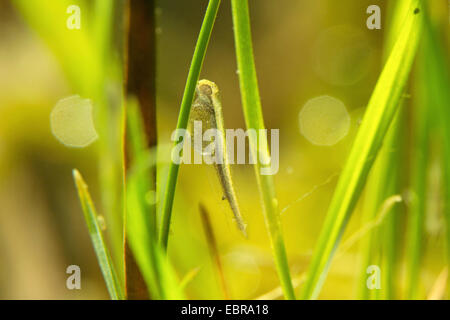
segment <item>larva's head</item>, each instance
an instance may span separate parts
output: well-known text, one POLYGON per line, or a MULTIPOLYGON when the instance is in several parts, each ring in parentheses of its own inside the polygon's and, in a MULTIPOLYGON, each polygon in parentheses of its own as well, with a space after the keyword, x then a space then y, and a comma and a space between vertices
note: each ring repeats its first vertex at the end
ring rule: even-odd
POLYGON ((202 121, 202 128, 205 130, 216 128, 216 119, 214 107, 213 102, 213 94, 215 94, 217 87, 213 82, 206 80, 202 80, 198 82, 196 89, 196 98, 192 105, 190 113, 189 122, 189 127, 192 131, 194 128, 194 121, 202 121))
POLYGON ((207 80, 204 79, 199 81, 197 87, 197 94, 200 95, 204 95, 210 97, 217 94, 219 90, 218 89, 217 85, 214 82, 207 80))

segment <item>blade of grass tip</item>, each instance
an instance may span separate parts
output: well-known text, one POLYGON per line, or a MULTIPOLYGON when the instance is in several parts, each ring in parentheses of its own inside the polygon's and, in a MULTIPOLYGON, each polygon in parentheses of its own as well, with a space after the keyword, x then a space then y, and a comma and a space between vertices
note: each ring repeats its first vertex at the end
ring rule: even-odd
MULTIPOLYGON (((446 229, 447 265, 450 265, 450 107, 450 92, 448 88, 450 87, 450 76, 449 72, 450 68, 447 57, 448 55, 441 39, 445 37, 432 21, 427 11, 426 13, 425 28, 426 34, 424 38, 424 54, 426 58, 426 86, 430 103, 434 111, 437 115, 440 133, 442 137, 442 165, 444 173, 444 191, 446 195, 444 198, 444 215, 447 227, 446 229)), ((450 277, 447 277, 447 298, 450 299, 450 277)), ((448 23, 443 20, 444 27, 448 23)))
MULTIPOLYGON (((284 295, 281 286, 278 286, 270 291, 255 298, 254 300, 276 300, 282 298, 284 295)), ((294 277, 293 278, 292 280, 294 288, 296 289, 305 281, 306 277, 306 273, 302 273, 298 276, 294 277)))
POLYGON ((303 299, 317 299, 327 274, 333 256, 353 210, 364 186, 365 181, 386 133, 398 107, 415 55, 422 27, 421 1, 417 0, 409 0, 409 9, 397 40, 381 74, 371 97, 363 120, 348 158, 346 162, 329 207, 325 221, 319 237, 318 244, 313 254, 312 261, 308 271, 308 276, 302 294, 303 299))
POLYGON ((349 237, 341 246, 337 256, 342 257, 358 240, 371 233, 373 229, 379 228, 382 223, 393 213, 391 212, 395 204, 404 201, 400 195, 394 195, 384 200, 382 204, 377 208, 377 213, 372 220, 369 221, 364 225, 356 232, 349 237))
MULTIPOLYGON (((242 105, 246 123, 247 129, 261 130, 265 129, 260 99, 253 53, 248 4, 248 0, 231 0, 237 61, 238 67, 242 105)), ((272 176, 260 174, 262 166, 270 167, 270 158, 266 136, 257 134, 255 139, 250 134, 250 148, 253 159, 256 160, 256 165, 254 166, 260 193, 262 197, 265 221, 271 242, 276 265, 282 288, 286 299, 295 299, 294 289, 292 284, 282 232, 277 200, 272 176)))
MULTIPOLYGON (((194 95, 209 41, 220 4, 220 0, 210 0, 206 11, 197 41, 188 75, 178 118, 177 129, 186 129, 188 122, 190 110, 194 99, 194 95)), ((165 249, 167 248, 171 217, 179 167, 179 165, 171 161, 169 168, 168 178, 166 183, 165 192, 162 208, 162 213, 159 236, 160 242, 165 249)), ((174 145, 177 145, 179 141, 175 141, 174 145)))
MULTIPOLYGON (((358 298, 365 300, 371 298, 393 299, 395 295, 395 280, 398 263, 399 250, 398 245, 399 241, 398 224, 400 209, 396 206, 385 220, 381 229, 370 233, 361 243, 362 260, 360 274, 358 280, 358 298), (366 282, 367 278, 367 267, 371 265, 379 265, 383 271, 381 275, 382 290, 368 290, 366 282)), ((400 193, 401 165, 400 158, 403 152, 402 147, 402 133, 404 126, 403 102, 401 104, 389 128, 384 142, 375 161, 372 171, 368 177, 363 207, 363 225, 370 221, 376 216, 378 209, 385 199, 396 193, 400 193)), ((389 25, 385 28, 388 32, 385 40, 384 61, 388 58, 402 25, 405 16, 408 12, 408 2, 402 1, 389 2, 387 21, 389 25)))
POLYGON ((201 267, 195 267, 195 268, 189 271, 183 278, 180 283, 180 285, 181 289, 185 289, 198 274, 201 269, 201 267))
POLYGON ((225 300, 229 300, 230 298, 229 291, 225 279, 224 271, 222 265, 220 255, 218 249, 216 240, 212 226, 207 209, 204 205, 200 203, 199 208, 201 218, 204 230, 210 255, 214 262, 218 276, 223 295, 225 300))
POLYGON ((120 300, 124 298, 124 295, 118 278, 116 273, 108 250, 103 239, 102 233, 98 221, 98 216, 92 201, 86 184, 81 175, 77 170, 73 170, 73 175, 86 222, 102 273, 108 289, 111 299, 116 300, 120 300))

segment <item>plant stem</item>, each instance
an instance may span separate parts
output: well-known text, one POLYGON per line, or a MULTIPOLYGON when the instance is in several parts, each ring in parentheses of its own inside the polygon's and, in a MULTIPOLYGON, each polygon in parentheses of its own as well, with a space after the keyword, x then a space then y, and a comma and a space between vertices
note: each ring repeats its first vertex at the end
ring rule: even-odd
MULTIPOLYGON (((262 112, 253 53, 248 6, 248 0, 232 0, 232 12, 235 38, 235 42, 242 103, 247 129, 264 130, 264 122, 262 112)), ((281 227, 275 190, 272 176, 259 174, 262 166, 261 162, 266 163, 270 162, 270 157, 266 138, 258 135, 256 139, 250 139, 250 147, 253 157, 256 161, 255 169, 259 190, 263 201, 264 215, 266 224, 269 234, 279 277, 284 294, 287 299, 295 299, 287 258, 281 227)))
MULTIPOLYGON (((132 97, 136 97, 137 101, 132 102, 137 106, 130 107, 125 102, 125 117, 127 121, 134 120, 134 125, 130 122, 125 132, 125 158, 125 173, 127 172, 136 160, 133 156, 137 154, 142 150, 156 148, 157 140, 156 109, 156 96, 155 77, 156 71, 155 54, 156 50, 155 31, 155 18, 154 14, 155 0, 134 0, 126 2, 127 22, 125 61, 127 61, 125 69, 127 73, 125 85, 126 95, 129 103, 132 97), (132 140, 141 140, 141 146, 134 146, 135 152, 130 151, 132 140), (135 131, 134 136, 141 136, 141 139, 133 139, 129 131, 135 131)), ((128 300, 139 300, 148 299, 148 292, 142 274, 137 265, 135 257, 130 248, 125 218, 124 225, 124 253, 125 279, 125 287, 128 300)), ((156 190, 156 167, 151 167, 148 171, 149 189, 156 190)), ((147 214, 152 220, 152 228, 155 228, 156 222, 155 206, 149 206, 147 214)), ((127 174, 125 174, 125 194, 127 186, 127 174)), ((132 213, 125 212, 125 217, 132 213)), ((156 230, 151 230, 154 237, 156 230)))
MULTIPOLYGON (((190 112, 191 106, 193 102, 195 90, 199 77, 209 41, 220 4, 220 0, 210 0, 204 18, 198 38, 191 64, 181 104, 179 116, 177 125, 177 129, 186 129, 190 112)), ((159 238, 162 247, 166 249, 168 244, 168 238, 173 204, 177 180, 179 165, 171 162, 167 179, 163 204, 159 238)), ((178 141, 175 141, 174 145, 178 144, 178 141)))

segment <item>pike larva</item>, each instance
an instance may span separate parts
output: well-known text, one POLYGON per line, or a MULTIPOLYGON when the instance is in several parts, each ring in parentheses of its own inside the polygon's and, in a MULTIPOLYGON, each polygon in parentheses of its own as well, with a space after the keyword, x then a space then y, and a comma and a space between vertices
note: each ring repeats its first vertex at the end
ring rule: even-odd
MULTIPOLYGON (((246 236, 246 225, 242 217, 238 204, 236 195, 233 184, 230 167, 227 155, 226 147, 226 143, 224 143, 225 133, 221 102, 219 96, 219 90, 215 83, 207 80, 200 80, 196 88, 196 98, 191 108, 189 124, 189 131, 193 132, 194 125, 194 121, 201 121, 203 132, 209 129, 217 129, 222 135, 222 141, 215 141, 215 146, 220 148, 219 152, 213 151, 211 156, 216 156, 215 166, 224 194, 224 199, 228 200, 233 213, 235 221, 239 230, 246 236), (222 157, 221 161, 217 161, 217 156, 222 157)), ((206 146, 203 144, 202 149, 206 146)), ((195 139, 193 133, 192 138, 195 139)))

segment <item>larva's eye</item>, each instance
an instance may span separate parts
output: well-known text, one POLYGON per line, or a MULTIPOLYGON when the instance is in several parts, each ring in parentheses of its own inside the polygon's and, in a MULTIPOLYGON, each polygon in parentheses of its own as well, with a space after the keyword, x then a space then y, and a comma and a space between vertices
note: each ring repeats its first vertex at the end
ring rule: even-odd
POLYGON ((203 84, 198 87, 200 94, 207 95, 207 96, 211 96, 212 94, 212 88, 210 86, 206 84, 203 84))

